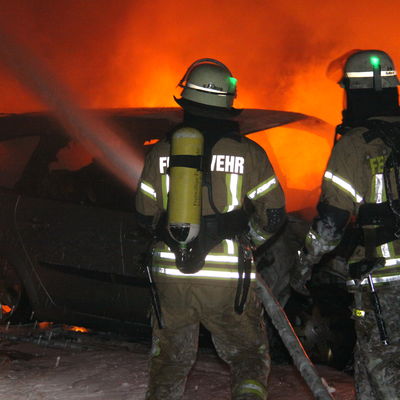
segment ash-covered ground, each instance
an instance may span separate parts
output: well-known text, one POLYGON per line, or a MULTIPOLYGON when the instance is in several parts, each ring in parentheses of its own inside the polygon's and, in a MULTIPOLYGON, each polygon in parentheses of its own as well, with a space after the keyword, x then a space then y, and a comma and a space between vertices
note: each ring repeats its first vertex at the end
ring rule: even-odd
MULTIPOLYGON (((150 345, 147 341, 133 342, 119 336, 101 333, 78 333, 66 330, 63 326, 51 326, 45 330, 33 325, 0 327, 0 399, 17 400, 143 400, 146 391, 148 354, 150 345)), ((190 374, 184 400, 230 400, 229 371, 210 347, 201 347, 196 365, 190 374)), ((300 375, 292 365, 274 363, 269 388, 269 400, 311 400, 313 397, 300 375)), ((326 366, 318 366, 318 371, 335 390, 334 397, 339 400, 355 400, 352 376, 345 373, 326 366)))

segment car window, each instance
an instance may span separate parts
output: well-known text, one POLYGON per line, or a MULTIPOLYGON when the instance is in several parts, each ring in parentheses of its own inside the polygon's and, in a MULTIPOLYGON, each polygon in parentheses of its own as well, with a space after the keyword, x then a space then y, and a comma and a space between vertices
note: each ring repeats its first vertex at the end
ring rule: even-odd
POLYGON ((0 186, 5 188, 12 189, 20 179, 26 166, 39 142, 39 136, 31 136, 29 137, 21 137, 0 142, 0 186))
POLYGON ((117 209, 123 211, 133 211, 134 207, 134 194, 132 190, 127 188, 97 162, 93 158, 81 144, 70 140, 66 145, 62 147, 57 151, 53 160, 49 163, 47 172, 43 177, 39 185, 40 189, 40 196, 58 200, 113 209, 117 209))

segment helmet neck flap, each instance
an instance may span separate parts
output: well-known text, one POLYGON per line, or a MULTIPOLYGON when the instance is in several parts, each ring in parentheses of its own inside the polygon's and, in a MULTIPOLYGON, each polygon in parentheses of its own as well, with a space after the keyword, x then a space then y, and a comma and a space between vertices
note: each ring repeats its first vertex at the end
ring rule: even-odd
POLYGON ((398 103, 398 92, 397 88, 388 88, 380 91, 376 91, 373 89, 360 89, 346 90, 346 109, 342 111, 343 119, 343 124, 350 127, 354 127, 359 125, 368 118, 383 116, 400 116, 400 109, 398 103))

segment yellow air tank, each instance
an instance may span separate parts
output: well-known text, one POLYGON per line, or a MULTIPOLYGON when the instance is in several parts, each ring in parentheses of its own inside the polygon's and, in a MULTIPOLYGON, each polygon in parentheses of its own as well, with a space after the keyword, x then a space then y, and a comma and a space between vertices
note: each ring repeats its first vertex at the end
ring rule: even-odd
POLYGON ((171 141, 170 162, 169 166, 170 182, 170 187, 168 199, 168 229, 171 236, 175 241, 179 243, 181 251, 176 262, 183 261, 186 257, 186 245, 196 238, 200 230, 201 213, 202 167, 202 161, 204 141, 203 136, 199 130, 189 127, 183 127, 173 133, 171 141))

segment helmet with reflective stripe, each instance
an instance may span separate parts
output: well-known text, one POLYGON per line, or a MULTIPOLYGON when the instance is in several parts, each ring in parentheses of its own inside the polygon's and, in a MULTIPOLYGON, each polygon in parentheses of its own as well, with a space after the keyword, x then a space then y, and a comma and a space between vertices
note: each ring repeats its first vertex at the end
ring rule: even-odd
POLYGON ((232 108, 234 99, 236 96, 236 80, 232 75, 229 69, 222 63, 214 59, 204 58, 196 61, 190 66, 178 85, 184 89, 181 94, 182 98, 200 104, 228 109, 232 108))
POLYGON ((381 90, 387 88, 397 87, 399 82, 393 61, 387 53, 379 50, 363 50, 350 55, 346 62, 343 73, 343 76, 339 83, 343 87, 347 89, 370 89, 381 90))

